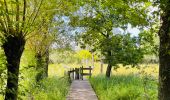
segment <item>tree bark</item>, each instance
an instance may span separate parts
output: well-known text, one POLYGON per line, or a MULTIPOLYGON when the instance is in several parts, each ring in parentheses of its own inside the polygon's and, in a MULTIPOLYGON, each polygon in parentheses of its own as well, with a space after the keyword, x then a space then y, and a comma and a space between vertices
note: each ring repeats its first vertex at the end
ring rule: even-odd
POLYGON ((48 77, 48 70, 49 56, 49 49, 46 50, 44 55, 37 53, 35 57, 36 57, 36 65, 37 63, 36 67, 37 73, 36 77, 36 81, 38 82, 43 79, 47 77, 48 77))
POLYGON ((110 78, 111 74, 112 65, 110 64, 108 64, 106 73, 106 77, 109 78, 110 78))
POLYGON ((36 82, 38 82, 44 78, 44 69, 43 68, 44 64, 42 63, 44 63, 42 55, 39 53, 38 52, 35 56, 36 60, 36 69, 37 73, 35 77, 36 78, 36 82))
POLYGON ((45 56, 45 67, 44 65, 45 69, 45 77, 48 77, 48 70, 49 58, 49 47, 46 51, 45 56))
POLYGON ((106 77, 109 78, 110 78, 111 74, 112 65, 111 64, 112 61, 110 60, 111 56, 111 51, 110 50, 106 53, 108 54, 108 58, 107 61, 108 59, 108 64, 106 72, 106 77))
POLYGON ((2 47, 3 47, 6 57, 7 61, 7 82, 6 89, 5 100, 17 100, 18 88, 18 81, 19 71, 20 59, 24 49, 25 44, 25 40, 24 37, 13 36, 9 36, 5 39, 7 40, 4 42, 2 47))
POLYGON ((159 89, 158 96, 159 100, 170 100, 170 19, 169 21, 170 13, 170 6, 168 3, 167 6, 165 10, 164 11, 163 15, 161 16, 162 20, 162 26, 161 26, 158 34, 159 34, 160 41, 159 54, 159 89))

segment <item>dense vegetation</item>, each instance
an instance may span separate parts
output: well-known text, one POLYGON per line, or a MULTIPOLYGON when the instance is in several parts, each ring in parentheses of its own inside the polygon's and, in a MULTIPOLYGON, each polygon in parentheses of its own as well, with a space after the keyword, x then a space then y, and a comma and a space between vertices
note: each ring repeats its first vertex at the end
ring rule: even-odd
POLYGON ((100 99, 144 99, 142 98, 149 99, 170 100, 170 57, 169 53, 170 47, 170 22, 169 18, 170 14, 170 0, 0 0, 0 82, 0 98, 7 100, 28 99, 64 99, 67 94, 69 86, 67 79, 64 75, 64 70, 71 68, 70 65, 74 67, 87 66, 91 65, 94 69, 94 75, 105 74, 106 77, 100 76, 93 77, 91 80, 93 86, 100 99), (132 74, 126 76, 124 75, 115 74, 118 69, 123 67, 129 69, 133 68, 146 69, 142 67, 141 63, 147 64, 151 62, 154 63, 159 63, 159 74, 148 76, 147 71, 141 71, 140 75, 132 74), (136 28, 139 32, 136 31, 130 32, 129 27, 136 28), (151 61, 147 58, 152 56, 156 58, 151 61), (57 74, 50 69, 52 67, 57 70, 57 74), (158 84, 158 90, 155 89, 157 82, 158 84), (99 62, 101 62, 101 67, 99 67, 99 62), (56 69, 56 65, 61 67, 56 69), (96 74, 98 69, 100 73, 96 74), (98 62, 97 67, 95 62, 98 62), (105 97, 107 93, 109 96, 105 97), (158 91, 158 96, 156 95, 158 91))
POLYGON ((131 74, 127 75, 118 75, 112 76, 110 77, 112 78, 108 79, 103 76, 99 76, 91 78, 90 81, 92 85, 96 92, 99 99, 100 100, 157 100, 157 84, 156 80, 151 78, 152 77, 145 77, 135 76, 131 74))

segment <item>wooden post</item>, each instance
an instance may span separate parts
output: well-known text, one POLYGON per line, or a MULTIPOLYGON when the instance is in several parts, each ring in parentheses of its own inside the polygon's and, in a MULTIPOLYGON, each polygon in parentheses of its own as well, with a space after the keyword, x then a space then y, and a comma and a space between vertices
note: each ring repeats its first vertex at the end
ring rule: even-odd
POLYGON ((91 78, 91 72, 92 68, 93 67, 89 66, 90 70, 89 68, 89 75, 90 73, 89 78, 91 78))
POLYGON ((101 66, 100 73, 103 74, 103 60, 101 58, 101 66))
POLYGON ((68 81, 71 83, 70 71, 68 71, 68 81))
POLYGON ((83 81, 83 65, 81 69, 81 75, 83 81))
POLYGON ((79 79, 81 79, 81 66, 79 69, 79 79))
POLYGON ((75 78, 77 81, 78 77, 78 68, 75 68, 75 78))
POLYGON ((74 67, 72 70, 72 78, 74 81, 74 67))

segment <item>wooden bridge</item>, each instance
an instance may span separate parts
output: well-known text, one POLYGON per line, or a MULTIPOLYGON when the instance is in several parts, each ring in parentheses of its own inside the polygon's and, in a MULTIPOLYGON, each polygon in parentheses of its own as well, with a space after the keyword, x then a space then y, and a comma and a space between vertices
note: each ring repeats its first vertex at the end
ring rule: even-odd
POLYGON ((88 80, 83 78, 83 76, 87 76, 91 77, 92 73, 92 69, 91 67, 87 68, 79 67, 81 68, 76 68, 69 70, 67 74, 68 74, 70 81, 72 82, 71 85, 69 92, 69 93, 66 100, 98 100, 98 99, 95 93, 88 80), (88 70, 89 73, 86 72, 86 73, 83 71, 88 70))

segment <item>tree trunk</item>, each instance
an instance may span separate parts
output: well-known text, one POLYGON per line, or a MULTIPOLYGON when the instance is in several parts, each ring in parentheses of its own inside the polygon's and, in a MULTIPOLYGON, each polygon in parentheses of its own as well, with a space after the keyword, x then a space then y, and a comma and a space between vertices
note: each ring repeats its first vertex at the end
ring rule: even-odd
POLYGON ((166 10, 165 10, 163 15, 161 16, 162 18, 162 25, 160 29, 158 34, 159 34, 160 41, 159 56, 159 90, 158 94, 159 100, 170 100, 170 19, 169 21, 170 13, 170 6, 168 3, 167 6, 166 10))
POLYGON ((110 78, 111 74, 112 65, 110 64, 108 64, 106 72, 106 77, 109 78, 110 78))
POLYGON ((45 77, 48 77, 48 70, 49 58, 49 47, 46 51, 45 56, 45 67, 44 65, 45 71, 45 77))
POLYGON ((24 49, 25 44, 25 40, 24 37, 10 36, 9 35, 6 39, 5 43, 4 41, 2 48, 3 47, 6 57, 7 61, 7 82, 6 89, 5 100, 17 100, 18 90, 18 81, 19 71, 20 59, 24 49))
POLYGON ((42 63, 44 63, 42 55, 39 53, 38 52, 35 56, 36 60, 36 69, 37 73, 35 77, 36 78, 36 82, 38 82, 44 78, 44 68, 43 70, 44 66, 43 68, 44 64, 42 63))
POLYGON ((37 69, 36 81, 38 82, 43 79, 47 77, 48 77, 48 70, 49 56, 49 49, 47 49, 44 55, 42 55, 38 53, 37 53, 35 57, 36 57, 36 71, 37 69))
POLYGON ((111 51, 108 51, 107 55, 108 53, 108 57, 107 61, 108 59, 108 64, 106 72, 106 77, 109 78, 110 78, 111 75, 111 71, 112 67, 111 62, 112 62, 110 58, 111 58, 111 51))

